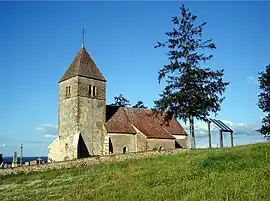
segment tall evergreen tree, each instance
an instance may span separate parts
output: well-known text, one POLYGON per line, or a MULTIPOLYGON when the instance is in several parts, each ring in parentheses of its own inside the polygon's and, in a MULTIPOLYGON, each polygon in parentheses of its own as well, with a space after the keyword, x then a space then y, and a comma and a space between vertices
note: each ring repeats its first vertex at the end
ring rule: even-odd
POLYGON ((160 95, 160 100, 154 101, 156 110, 165 112, 183 120, 185 123, 189 120, 191 139, 191 148, 195 148, 195 142, 194 119, 202 120, 206 121, 211 112, 215 114, 220 110, 220 105, 224 99, 222 96, 229 82, 224 82, 222 78, 224 74, 224 70, 211 70, 209 67, 203 68, 201 64, 211 59, 214 55, 206 55, 203 51, 207 49, 210 50, 217 48, 211 39, 205 40, 202 39, 202 33, 203 29, 207 23, 203 22, 202 24, 196 25, 194 24, 198 16, 193 15, 183 4, 180 8, 181 12, 180 16, 171 17, 174 27, 170 32, 165 33, 168 39, 164 42, 157 42, 155 48, 164 47, 168 49, 168 55, 169 63, 165 65, 159 72, 158 82, 166 78, 167 85, 160 95))
POLYGON ((270 63, 266 68, 265 72, 260 72, 259 75, 258 80, 260 85, 259 88, 263 91, 259 94, 258 98, 259 98, 258 104, 259 108, 267 115, 263 118, 262 123, 262 127, 258 130, 263 134, 270 140, 270 63))
POLYGON ((123 94, 118 95, 120 96, 114 97, 114 101, 116 101, 112 104, 110 105, 124 107, 130 106, 130 104, 129 100, 124 97, 123 94))
POLYGON ((132 107, 135 108, 141 108, 148 109, 146 108, 148 107, 144 106, 143 101, 139 101, 132 107))

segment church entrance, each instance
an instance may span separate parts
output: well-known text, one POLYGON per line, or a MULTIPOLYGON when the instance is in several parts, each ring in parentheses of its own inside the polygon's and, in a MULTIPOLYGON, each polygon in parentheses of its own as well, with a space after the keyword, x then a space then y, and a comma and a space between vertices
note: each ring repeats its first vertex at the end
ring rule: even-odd
POLYGON ((109 154, 113 154, 113 147, 110 137, 109 140, 109 154))
POLYGON ((90 156, 85 143, 80 133, 79 137, 77 151, 78 149, 78 158, 85 158, 90 156))

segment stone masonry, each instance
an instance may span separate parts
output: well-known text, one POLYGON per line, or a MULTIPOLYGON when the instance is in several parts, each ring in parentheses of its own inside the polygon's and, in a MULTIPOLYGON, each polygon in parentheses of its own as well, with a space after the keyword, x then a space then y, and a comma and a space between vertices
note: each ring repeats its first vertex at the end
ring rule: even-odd
POLYGON ((85 158, 74 160, 58 162, 51 163, 47 163, 31 166, 24 166, 11 169, 12 168, 4 169, 0 169, 0 176, 4 176, 14 174, 38 172, 68 168, 87 166, 95 164, 102 164, 115 163, 127 160, 134 159, 139 159, 153 157, 163 155, 172 155, 177 154, 188 151, 188 149, 173 149, 173 150, 151 151, 124 154, 110 155, 98 157, 93 157, 85 158))

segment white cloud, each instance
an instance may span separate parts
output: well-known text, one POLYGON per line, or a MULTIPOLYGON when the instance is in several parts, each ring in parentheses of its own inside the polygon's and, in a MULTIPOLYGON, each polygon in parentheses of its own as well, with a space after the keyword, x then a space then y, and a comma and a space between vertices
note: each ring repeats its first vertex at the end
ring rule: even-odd
POLYGON ((246 78, 246 81, 250 84, 258 84, 258 78, 253 76, 250 76, 246 78))
POLYGON ((253 134, 257 133, 256 130, 258 129, 259 125, 247 124, 241 123, 239 123, 232 127, 232 130, 233 128, 235 134, 237 135, 238 133, 238 135, 245 134, 250 135, 248 134, 253 134))
POLYGON ((37 126, 35 129, 38 131, 42 131, 44 128, 41 126, 37 126))
MULTIPOLYGON (((253 143, 262 142, 266 141, 266 140, 263 135, 262 135, 256 131, 260 126, 260 125, 244 123, 242 122, 239 123, 226 120, 220 120, 224 123, 234 131, 234 142, 236 145, 253 143)), ((201 148, 205 148, 209 146, 208 143, 208 126, 206 122, 198 121, 194 121, 195 127, 195 131, 196 147, 201 148)), ((212 147, 218 147, 220 142, 219 141, 219 130, 212 122, 210 125, 212 140, 212 147)), ((224 146, 230 146, 230 134, 228 133, 224 133, 224 146)), ((189 124, 187 123, 186 125, 182 124, 187 133, 189 133, 189 124)))
POLYGON ((45 131, 49 129, 57 129, 57 126, 52 124, 44 124, 36 126, 35 130, 36 129, 38 131, 45 131))
MULTIPOLYGON (((198 134, 199 138, 202 134, 202 136, 207 135, 208 135, 208 124, 206 122, 200 121, 195 121, 194 124, 195 133, 198 134)), ((218 128, 212 123, 211 122, 210 127, 211 131, 213 132, 217 132, 218 130, 218 128)), ((183 124, 183 127, 186 131, 188 133, 190 132, 189 123, 185 124, 183 124)))
POLYGON ((244 123, 240 123, 236 124, 238 126, 243 127, 241 126, 246 126, 246 124, 244 123))
POLYGON ((223 123, 230 127, 234 126, 234 123, 231 121, 225 120, 221 120, 223 123))
POLYGON ((57 135, 49 134, 47 134, 43 135, 47 138, 53 138, 57 137, 57 135))
POLYGON ((0 144, 0 148, 6 148, 7 145, 5 144, 0 144))
POLYGON ((44 135, 44 137, 49 138, 55 138, 57 135, 58 130, 56 125, 50 124, 44 124, 36 126, 35 130, 44 135))

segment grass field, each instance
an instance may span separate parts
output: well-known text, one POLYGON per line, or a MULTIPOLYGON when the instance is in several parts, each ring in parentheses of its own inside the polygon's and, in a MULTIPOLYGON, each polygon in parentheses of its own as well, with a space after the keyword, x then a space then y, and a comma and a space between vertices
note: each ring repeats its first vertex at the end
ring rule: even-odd
POLYGON ((207 200, 235 200, 239 201, 254 200, 270 200, 270 143, 262 143, 229 149, 201 150, 183 153, 177 155, 161 156, 146 159, 132 160, 111 164, 103 164, 86 167, 52 171, 23 175, 19 175, 0 177, 0 200, 38 200, 42 201, 49 200, 103 200, 107 201, 116 200, 135 200, 166 200, 170 201, 177 200, 196 200, 200 201, 207 200))

